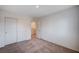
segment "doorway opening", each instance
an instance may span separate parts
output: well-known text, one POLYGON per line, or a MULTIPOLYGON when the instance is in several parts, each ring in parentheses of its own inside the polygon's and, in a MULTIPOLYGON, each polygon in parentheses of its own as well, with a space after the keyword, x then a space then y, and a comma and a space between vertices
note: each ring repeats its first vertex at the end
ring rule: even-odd
POLYGON ((34 21, 32 21, 31 26, 31 39, 33 39, 37 38, 37 29, 36 22, 34 21))

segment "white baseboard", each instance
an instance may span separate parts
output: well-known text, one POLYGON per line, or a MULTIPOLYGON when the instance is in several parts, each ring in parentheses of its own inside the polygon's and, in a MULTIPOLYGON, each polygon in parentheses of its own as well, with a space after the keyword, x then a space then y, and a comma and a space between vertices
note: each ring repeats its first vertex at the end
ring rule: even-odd
POLYGON ((0 48, 5 47, 5 45, 0 45, 0 48))

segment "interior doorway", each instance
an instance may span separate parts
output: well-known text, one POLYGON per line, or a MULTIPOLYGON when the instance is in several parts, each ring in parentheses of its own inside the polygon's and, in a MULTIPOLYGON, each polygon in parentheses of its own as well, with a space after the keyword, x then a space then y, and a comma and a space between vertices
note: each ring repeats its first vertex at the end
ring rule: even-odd
POLYGON ((31 38, 33 39, 37 38, 37 26, 35 21, 32 21, 31 26, 31 38))

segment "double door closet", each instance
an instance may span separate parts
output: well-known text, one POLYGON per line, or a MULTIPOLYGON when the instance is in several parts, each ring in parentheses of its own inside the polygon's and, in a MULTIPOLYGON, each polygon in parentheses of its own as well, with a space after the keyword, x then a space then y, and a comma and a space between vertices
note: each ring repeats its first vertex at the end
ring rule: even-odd
POLYGON ((21 20, 18 20, 17 18, 14 18, 14 17, 2 17, 2 16, 0 16, 0 47, 4 47, 5 45, 11 44, 16 42, 23 41, 23 40, 26 40, 29 39, 31 35, 31 32, 30 31, 32 30, 30 29, 30 24, 28 24, 30 21, 22 20, 22 19, 21 20), (27 24, 28 24, 28 25, 27 24))

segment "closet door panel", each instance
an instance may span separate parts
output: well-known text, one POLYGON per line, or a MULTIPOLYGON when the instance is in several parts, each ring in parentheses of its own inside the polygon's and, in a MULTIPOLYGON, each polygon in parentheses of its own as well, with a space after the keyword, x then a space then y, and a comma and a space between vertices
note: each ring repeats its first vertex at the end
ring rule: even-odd
POLYGON ((1 15, 0 18, 0 47, 2 47, 6 44, 4 44, 5 39, 4 34, 4 19, 1 15))
POLYGON ((5 33, 6 43, 5 41, 6 45, 8 44, 15 43, 17 39, 16 40, 17 35, 16 30, 16 19, 11 17, 6 17, 5 20, 5 33))
POLYGON ((18 43, 20 41, 29 40, 31 36, 31 30, 30 26, 31 28, 30 24, 30 20, 28 19, 20 19, 22 18, 18 19, 18 24, 17 22, 18 26, 17 27, 18 31, 17 29, 18 33, 18 41, 17 39, 18 43))
POLYGON ((19 19, 18 22, 18 41, 17 39, 18 42, 21 41, 27 40, 27 36, 26 33, 27 35, 26 30, 27 25, 25 28, 26 23, 27 24, 25 20, 23 19, 19 19))

